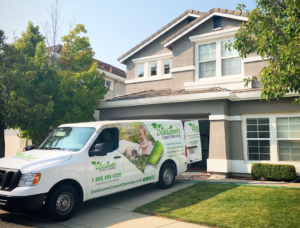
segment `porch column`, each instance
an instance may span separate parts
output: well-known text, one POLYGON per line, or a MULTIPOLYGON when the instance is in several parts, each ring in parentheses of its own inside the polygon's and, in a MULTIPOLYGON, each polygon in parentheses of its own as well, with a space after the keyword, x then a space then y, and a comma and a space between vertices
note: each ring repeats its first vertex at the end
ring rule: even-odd
POLYGON ((229 122, 225 118, 221 117, 210 116, 210 132, 209 153, 209 157, 207 161, 207 171, 212 173, 219 174, 226 174, 232 171, 230 169, 229 151, 230 147, 229 142, 229 122))

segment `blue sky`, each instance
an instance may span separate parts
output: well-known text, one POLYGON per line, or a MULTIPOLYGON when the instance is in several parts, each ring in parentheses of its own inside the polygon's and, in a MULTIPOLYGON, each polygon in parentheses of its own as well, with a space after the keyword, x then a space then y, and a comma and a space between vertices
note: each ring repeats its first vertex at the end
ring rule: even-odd
MULTIPOLYGON (((61 37, 69 32, 68 21, 73 14, 77 15, 76 23, 84 24, 88 31, 87 35, 89 38, 93 49, 95 53, 95 58, 125 70, 125 65, 119 63, 116 59, 134 46, 155 32, 181 14, 187 9, 191 9, 205 12, 213 8, 222 8, 235 10, 238 3, 244 3, 250 11, 255 8, 254 0, 157 0, 143 1, 145 0, 61 0, 61 17, 64 21, 60 36, 61 37)), ((1 0, 0 7, 0 29, 3 29, 9 38, 6 42, 11 42, 14 30, 17 37, 26 29, 28 21, 32 21, 36 25, 42 26, 40 23, 50 19, 47 9, 54 0, 1 0)))

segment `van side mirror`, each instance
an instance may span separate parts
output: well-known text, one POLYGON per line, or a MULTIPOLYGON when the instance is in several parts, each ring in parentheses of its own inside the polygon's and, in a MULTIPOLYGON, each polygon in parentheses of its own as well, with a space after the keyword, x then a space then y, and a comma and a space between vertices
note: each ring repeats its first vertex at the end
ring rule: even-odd
POLYGON ((90 157, 95 156, 106 156, 107 154, 107 150, 105 148, 105 143, 100 143, 95 145, 95 150, 91 150, 89 151, 89 155, 90 157))

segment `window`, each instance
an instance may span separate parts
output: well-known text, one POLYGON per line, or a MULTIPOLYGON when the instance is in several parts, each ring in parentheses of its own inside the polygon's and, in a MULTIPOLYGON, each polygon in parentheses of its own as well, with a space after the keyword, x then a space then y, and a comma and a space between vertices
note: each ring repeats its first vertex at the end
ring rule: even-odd
POLYGON ((103 148, 107 150, 107 154, 108 153, 112 152, 118 149, 119 145, 119 133, 118 128, 106 128, 108 129, 103 129, 97 138, 92 145, 90 149, 90 150, 94 150, 96 144, 105 143, 105 145, 103 148))
POLYGON ((79 127, 60 127, 62 128, 57 128, 45 141, 40 147, 39 149, 48 149, 66 151, 78 151, 83 148, 95 131, 95 128, 79 127))
POLYGON ((225 40, 217 40, 214 42, 204 44, 200 44, 196 46, 196 61, 198 61, 198 65, 195 73, 195 80, 213 77, 232 76, 243 76, 244 66, 237 50, 232 48, 231 47, 231 51, 225 48, 226 42, 227 44, 229 39, 232 43, 235 40, 229 38, 225 40))
POLYGON ((213 29, 215 29, 221 27, 221 20, 220 16, 214 16, 213 19, 214 25, 213 29))
POLYGON ((137 66, 137 77, 144 77, 144 64, 141 64, 137 66))
POLYGON ((150 66, 150 75, 152 76, 156 76, 157 74, 157 63, 155 62, 156 63, 151 63, 150 66))
POLYGON ((236 75, 241 74, 241 58, 240 58, 237 50, 232 48, 230 52, 228 49, 225 49, 225 43, 226 45, 227 41, 222 41, 221 44, 221 50, 222 72, 222 76, 232 75, 236 75), (232 58, 233 57, 235 58, 232 58))
POLYGON ((277 134, 278 146, 279 160, 282 161, 300 161, 300 117, 279 117, 281 118, 276 118, 277 134), (281 140, 283 139, 289 139, 287 140, 281 140))
POLYGON ((112 81, 106 79, 105 81, 105 85, 110 88, 111 91, 112 89, 112 81))
POLYGON ((300 138, 300 117, 285 117, 283 118, 278 118, 276 119, 277 131, 277 138, 300 138))
POLYGON ((168 60, 164 61, 164 74, 170 74, 171 72, 171 60, 168 60))
POLYGON ((270 160, 270 135, 269 118, 248 118, 246 119, 247 129, 247 134, 248 152, 249 160, 270 160))
POLYGON ((216 43, 211 43, 210 44, 200 45, 198 48, 199 57, 198 55, 199 64, 199 78, 213 77, 216 76, 216 43))

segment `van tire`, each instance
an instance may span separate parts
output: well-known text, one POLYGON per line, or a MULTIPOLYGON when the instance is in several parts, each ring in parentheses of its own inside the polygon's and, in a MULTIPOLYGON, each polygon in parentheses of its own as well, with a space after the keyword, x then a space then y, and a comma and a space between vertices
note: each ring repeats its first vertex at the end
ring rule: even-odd
POLYGON ((51 190, 47 196, 45 204, 45 210, 48 217, 52 220, 59 222, 64 221, 70 219, 73 215, 79 203, 79 198, 77 192, 72 186, 68 185, 59 185, 57 186, 51 190))
POLYGON ((172 187, 174 183, 175 177, 175 168, 173 164, 169 163, 164 163, 160 170, 159 176, 158 187, 162 188, 163 189, 167 189, 172 187))

